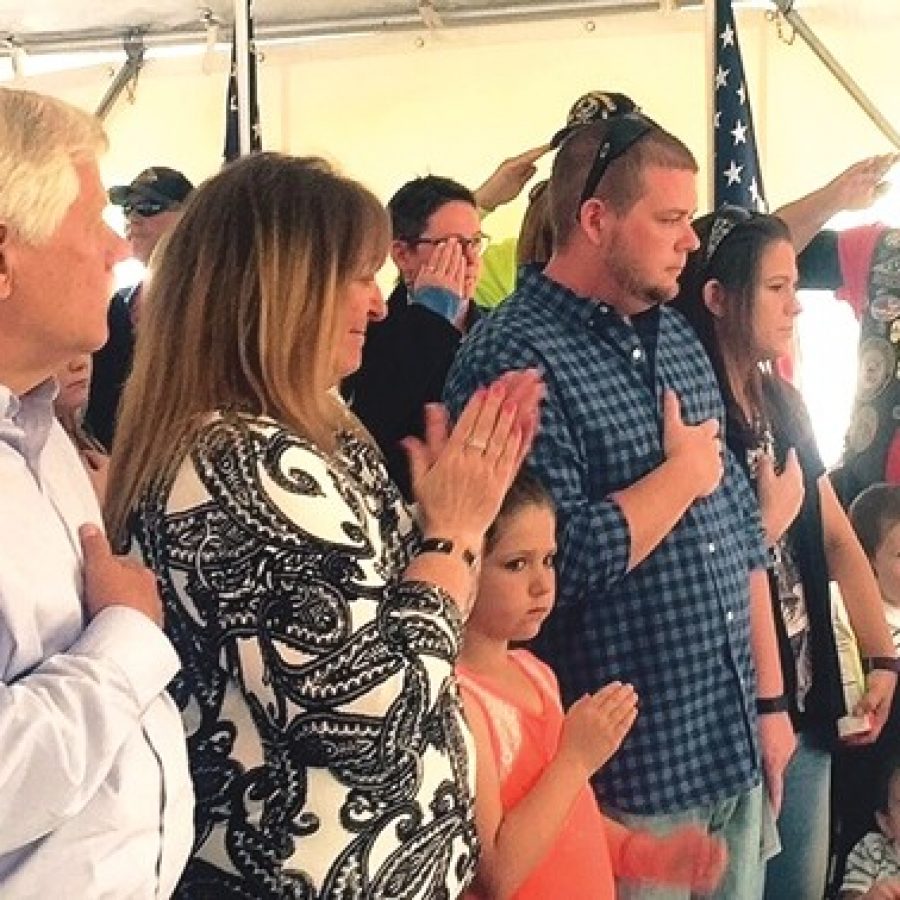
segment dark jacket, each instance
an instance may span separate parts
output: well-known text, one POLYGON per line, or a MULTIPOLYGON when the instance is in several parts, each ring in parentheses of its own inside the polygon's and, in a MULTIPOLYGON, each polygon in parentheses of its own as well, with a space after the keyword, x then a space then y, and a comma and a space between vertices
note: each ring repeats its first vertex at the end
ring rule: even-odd
MULTIPOLYGON (((369 327, 359 370, 343 381, 342 393, 354 412, 370 432, 383 452, 389 473, 408 500, 412 497, 407 456, 399 442, 410 434, 422 438, 424 431, 424 408, 427 403, 440 402, 446 377, 463 335, 452 323, 426 307, 409 302, 406 287, 399 283, 388 299, 388 314, 384 320, 369 327)), ((472 304, 467 323, 478 315, 472 304)))
POLYGON ((93 354, 93 369, 88 404, 85 414, 85 422, 91 434, 96 437, 105 448, 111 449, 114 437, 118 406, 125 381, 130 373, 135 341, 134 329, 131 318, 130 302, 138 286, 123 289, 113 294, 108 313, 108 338, 106 344, 93 354))

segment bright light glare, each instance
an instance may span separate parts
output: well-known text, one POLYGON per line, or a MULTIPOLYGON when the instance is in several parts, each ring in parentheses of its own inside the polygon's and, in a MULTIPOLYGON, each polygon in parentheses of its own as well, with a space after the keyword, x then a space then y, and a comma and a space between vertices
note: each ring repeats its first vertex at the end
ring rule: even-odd
POLYGON ((138 260, 134 258, 130 258, 118 264, 115 268, 115 288, 117 291, 124 287, 130 287, 144 280, 146 270, 143 264, 138 260))
MULTIPOLYGON (((146 272, 145 265, 135 258, 129 258, 116 265, 114 272, 115 276, 115 290, 134 285, 144 280, 146 272)), ((125 219, 122 207, 110 204, 104 211, 103 216, 108 225, 119 234, 124 236, 125 230, 125 219)))
POLYGON ((854 398, 857 367, 856 363, 859 326, 851 307, 827 291, 804 291, 799 294, 804 311, 797 318, 797 334, 800 353, 797 382, 807 406, 822 459, 826 467, 831 468, 839 462, 854 398))

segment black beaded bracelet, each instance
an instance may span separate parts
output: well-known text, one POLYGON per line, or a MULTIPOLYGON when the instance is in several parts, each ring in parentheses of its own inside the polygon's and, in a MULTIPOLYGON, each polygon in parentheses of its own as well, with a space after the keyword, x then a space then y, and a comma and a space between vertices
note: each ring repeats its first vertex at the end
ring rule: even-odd
POLYGON ((873 656, 871 657, 864 657, 862 661, 863 671, 867 674, 874 670, 890 671, 896 674, 900 674, 900 657, 882 656, 873 656))
POLYGON ((765 698, 759 697, 756 701, 756 710, 758 715, 764 715, 785 712, 789 711, 789 701, 787 695, 783 694, 779 696, 765 698))
MULTIPOLYGON (((418 554, 433 553, 452 554, 456 548, 454 542, 450 539, 435 537, 430 537, 422 540, 419 546, 418 554)), ((477 560, 476 556, 468 547, 463 547, 460 552, 461 558, 470 569, 474 568, 477 560)))

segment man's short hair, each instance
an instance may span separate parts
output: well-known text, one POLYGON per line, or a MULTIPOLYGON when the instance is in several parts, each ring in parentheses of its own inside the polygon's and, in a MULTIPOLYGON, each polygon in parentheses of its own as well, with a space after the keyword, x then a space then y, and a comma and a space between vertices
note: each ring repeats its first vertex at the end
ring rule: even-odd
POLYGON ((859 541, 867 557, 872 560, 888 531, 900 523, 900 485, 878 483, 870 486, 860 493, 849 507, 848 514, 859 541))
MULTIPOLYGON (((697 172, 698 168, 694 156, 684 143, 653 122, 651 127, 620 156, 611 162, 601 178, 593 195, 604 201, 619 216, 626 214, 643 194, 643 170, 652 167, 697 172)), ((610 137, 614 129, 626 127, 626 116, 616 116, 577 128, 562 144, 554 161, 551 179, 552 214, 556 246, 561 248, 568 242, 577 224, 586 180, 600 148, 610 137)))
POLYGON ((440 208, 450 202, 462 202, 475 207, 476 201, 473 192, 463 185, 449 178, 432 175, 427 175, 408 182, 396 192, 387 205, 391 220, 393 240, 410 241, 418 239, 426 230, 429 218, 440 208))
POLYGON ((29 244, 39 244, 49 239, 59 226, 80 191, 76 164, 93 160, 106 149, 107 140, 99 119, 56 98, 24 90, 3 88, 0 92, 0 222, 13 230, 29 244))

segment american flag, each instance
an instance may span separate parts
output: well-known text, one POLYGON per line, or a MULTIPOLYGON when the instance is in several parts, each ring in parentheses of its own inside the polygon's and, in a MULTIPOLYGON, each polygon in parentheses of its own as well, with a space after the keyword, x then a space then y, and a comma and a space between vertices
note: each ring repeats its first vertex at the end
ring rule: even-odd
POLYGON ((715 0, 715 19, 714 134, 714 191, 715 209, 726 203, 757 211, 767 210, 746 83, 731 0, 715 0))
MULTIPOLYGON (((226 126, 223 156, 226 163, 235 160, 240 156, 239 119, 237 77, 237 42, 233 32, 232 40, 231 63, 226 100, 226 126)), ((261 131, 259 123, 259 112, 257 90, 257 54, 254 39, 252 8, 252 2, 248 7, 247 25, 248 35, 248 70, 251 141, 250 152, 259 152, 261 148, 261 131)))

